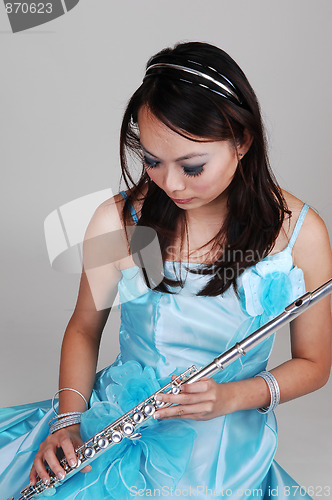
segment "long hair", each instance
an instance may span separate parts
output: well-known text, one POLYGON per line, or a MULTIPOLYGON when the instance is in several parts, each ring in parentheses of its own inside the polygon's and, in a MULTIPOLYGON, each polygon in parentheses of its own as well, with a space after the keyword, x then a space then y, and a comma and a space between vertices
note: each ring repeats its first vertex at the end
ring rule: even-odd
MULTIPOLYGON (((169 62, 183 65, 194 64, 209 71, 213 68, 214 74, 220 73, 220 78, 231 83, 237 98, 221 94, 216 86, 203 81, 199 76, 191 75, 183 77, 178 70, 170 67, 158 69, 146 78, 130 99, 123 118, 120 141, 120 152, 123 177, 129 190, 129 195, 124 205, 122 216, 125 224, 129 219, 129 206, 146 190, 138 224, 151 227, 157 232, 162 255, 165 261, 176 230, 181 228, 180 234, 186 235, 185 211, 176 206, 163 190, 152 182, 146 172, 143 164, 139 179, 135 181, 128 166, 129 154, 141 159, 141 150, 137 125, 137 113, 143 105, 170 129, 191 140, 204 141, 230 141, 236 150, 243 140, 246 132, 251 136, 252 142, 248 151, 239 162, 234 176, 227 190, 227 214, 217 234, 210 243, 216 251, 214 261, 188 270, 211 275, 210 279, 198 295, 214 296, 223 293, 231 286, 237 291, 236 279, 243 271, 263 258, 272 250, 286 214, 291 215, 278 185, 269 165, 265 138, 258 100, 244 73, 231 57, 219 48, 206 43, 189 42, 177 44, 174 48, 164 49, 149 60, 146 67, 162 62, 169 62)), ((172 293, 172 285, 184 285, 180 277, 176 280, 165 277, 155 290, 172 293)), ((181 243, 182 248, 186 236, 181 243)))

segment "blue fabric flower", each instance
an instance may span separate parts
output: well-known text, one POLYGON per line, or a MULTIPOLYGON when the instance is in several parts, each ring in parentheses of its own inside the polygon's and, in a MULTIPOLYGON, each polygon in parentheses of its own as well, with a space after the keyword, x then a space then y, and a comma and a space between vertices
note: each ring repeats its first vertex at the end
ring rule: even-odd
MULTIPOLYGON (((161 487, 165 485, 173 488, 183 475, 189 461, 196 433, 192 427, 184 420, 172 420, 158 421, 150 418, 138 431, 143 435, 138 439, 124 438, 120 443, 112 446, 93 462, 92 466, 98 474, 98 482, 94 478, 94 483, 90 485, 89 474, 85 474, 83 490, 89 487, 89 498, 101 498, 130 499, 135 491, 161 487)), ((105 370, 101 376, 109 380, 106 390, 108 401, 98 401, 95 394, 91 395, 92 407, 82 415, 81 430, 82 439, 85 441, 155 392, 160 388, 153 369, 149 367, 142 368, 140 364, 135 361, 129 361, 121 365, 113 366, 105 370)))
POLYGON ((305 292, 304 278, 302 270, 293 265, 291 250, 287 247, 285 250, 274 255, 269 256, 259 262, 255 265, 245 270, 239 278, 239 290, 241 306, 244 311, 252 317, 261 316, 261 325, 281 313, 287 305, 293 301, 305 292))
POLYGON ((139 363, 135 361, 131 361, 122 365, 112 367, 112 379, 117 385, 109 385, 106 390, 107 398, 116 402, 123 412, 127 412, 159 389, 161 388, 156 378, 154 370, 150 367, 144 367, 144 370, 139 363))
POLYGON ((265 314, 269 316, 277 316, 291 300, 292 294, 292 289, 290 277, 284 273, 278 272, 272 272, 262 279, 262 283, 260 291, 260 300, 263 305, 265 314))

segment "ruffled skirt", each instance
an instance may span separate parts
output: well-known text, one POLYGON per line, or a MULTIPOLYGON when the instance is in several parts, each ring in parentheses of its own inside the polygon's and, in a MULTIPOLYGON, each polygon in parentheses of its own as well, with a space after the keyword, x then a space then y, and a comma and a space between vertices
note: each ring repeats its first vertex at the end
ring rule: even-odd
MULTIPOLYGON (((207 421, 196 421, 179 419, 159 420, 150 419, 140 431, 142 436, 136 440, 125 438, 118 444, 111 447, 92 462, 92 470, 87 473, 78 472, 55 489, 55 500, 99 500, 104 499, 125 500, 134 498, 169 497, 195 497, 207 500, 217 497, 240 498, 266 498, 275 497, 310 498, 297 484, 273 459, 277 445, 276 421, 273 414, 263 415, 255 410, 245 410, 207 421)), ((48 436, 48 421, 53 415, 51 400, 41 402, 0 409, 0 500, 5 500, 10 497, 19 498, 21 489, 28 485, 29 472, 40 443, 48 436)), ((84 442, 159 389, 166 381, 158 381, 152 368, 143 368, 135 360, 125 363, 112 365, 98 374, 90 402, 90 409, 82 415, 81 434, 84 442)), ((45 494, 35 497, 42 498, 52 491, 45 490, 45 494)))

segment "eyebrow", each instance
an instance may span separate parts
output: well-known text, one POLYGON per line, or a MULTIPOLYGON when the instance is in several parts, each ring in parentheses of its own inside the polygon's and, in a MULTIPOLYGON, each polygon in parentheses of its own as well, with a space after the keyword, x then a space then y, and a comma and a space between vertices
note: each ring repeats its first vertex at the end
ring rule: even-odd
MULTIPOLYGON (((206 156, 209 154, 207 153, 192 153, 178 158, 174 161, 177 162, 189 159, 196 157, 201 157, 206 156)), ((140 143, 142 150, 146 153, 154 158, 158 158, 150 152, 140 143)))

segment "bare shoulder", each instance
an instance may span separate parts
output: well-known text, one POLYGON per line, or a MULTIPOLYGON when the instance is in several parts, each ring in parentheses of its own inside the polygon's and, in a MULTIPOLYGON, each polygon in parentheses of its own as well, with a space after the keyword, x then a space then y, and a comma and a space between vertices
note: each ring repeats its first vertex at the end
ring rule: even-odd
MULTIPOLYGON (((108 212, 108 217, 115 217, 119 216, 123 228, 123 222, 122 213, 125 201, 125 200, 121 193, 118 194, 106 201, 99 207, 101 211, 108 212)), ((138 218, 140 218, 141 210, 144 202, 148 187, 147 185, 144 185, 139 193, 134 198, 131 202, 133 206, 135 212, 138 218)), ((131 220, 132 221, 126 221, 126 225, 133 225, 135 221, 131 220)), ((124 191, 124 192, 128 197, 130 193, 129 189, 124 191)))
MULTIPOLYGON (((319 283, 332 277, 332 258, 330 242, 328 231, 323 220, 314 209, 309 208, 298 235, 293 248, 293 256, 294 264, 304 271, 307 287, 313 288, 319 283)), ((289 239, 292 234, 300 213, 303 206, 303 202, 288 192, 282 191, 287 204, 292 213, 291 219, 285 223, 285 230, 289 239)))
POLYGON ((92 237, 107 233, 111 231, 114 231, 123 229, 121 214, 124 202, 124 200, 120 193, 106 200, 98 206, 93 215, 88 226, 86 234, 86 239, 92 237))
MULTIPOLYGON (((135 225, 134 221, 128 221, 124 226, 122 214, 125 201, 120 193, 108 199, 98 206, 93 215, 88 226, 85 236, 84 255, 84 260, 85 266, 96 267, 96 263, 102 265, 113 263, 118 270, 122 270, 134 266, 128 242, 128 226, 135 225)), ((139 215, 143 199, 139 199, 133 202, 135 212, 139 215)), ((125 193, 129 194, 129 190, 125 193)))
MULTIPOLYGON (((297 250, 297 253, 303 253, 300 251, 308 246, 312 246, 315 244, 329 244, 329 235, 324 221, 314 209, 310 207, 305 217, 294 246, 294 251, 297 250)), ((299 216, 304 204, 300 199, 285 191, 282 191, 288 207, 292 213, 290 220, 285 221, 284 229, 287 233, 289 239, 292 234, 299 216)))
POLYGON ((292 194, 282 189, 282 193, 286 202, 287 207, 291 212, 291 216, 285 218, 283 226, 283 230, 287 236, 288 241, 292 234, 299 216, 304 204, 304 202, 292 194))
POLYGON ((126 235, 122 221, 121 212, 124 201, 121 195, 116 195, 102 202, 95 211, 90 221, 85 234, 83 250, 83 261, 85 270, 93 270, 102 269, 106 270, 107 266, 110 271, 115 268, 119 269, 119 262, 128 257, 128 247, 126 235))
MULTIPOLYGON (((298 237, 295 244, 299 247, 302 240, 307 242, 314 237, 316 238, 328 235, 325 223, 316 211, 310 207, 306 215, 298 237)), ((290 193, 283 190, 283 194, 288 208, 291 212, 290 218, 286 218, 283 225, 283 230, 289 240, 293 232, 301 211, 304 205, 304 202, 290 193)))

